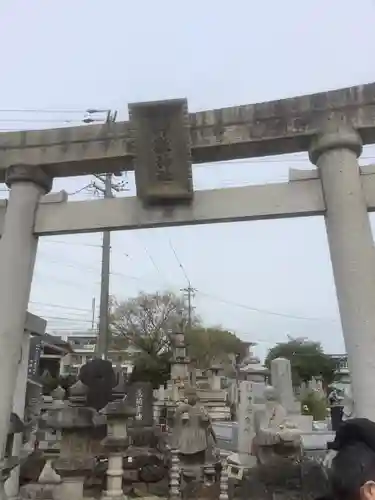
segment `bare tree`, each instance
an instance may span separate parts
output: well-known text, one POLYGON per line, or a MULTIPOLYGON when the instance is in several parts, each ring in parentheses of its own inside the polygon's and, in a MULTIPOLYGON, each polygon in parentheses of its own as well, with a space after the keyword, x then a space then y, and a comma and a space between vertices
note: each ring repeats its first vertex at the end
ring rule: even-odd
POLYGON ((113 301, 112 306, 111 322, 112 334, 114 343, 119 340, 121 342, 152 354, 158 354, 169 349, 170 341, 170 334, 179 330, 184 327, 188 316, 188 308, 184 298, 178 296, 172 292, 167 292, 148 294, 143 292, 138 296, 122 302, 113 301))

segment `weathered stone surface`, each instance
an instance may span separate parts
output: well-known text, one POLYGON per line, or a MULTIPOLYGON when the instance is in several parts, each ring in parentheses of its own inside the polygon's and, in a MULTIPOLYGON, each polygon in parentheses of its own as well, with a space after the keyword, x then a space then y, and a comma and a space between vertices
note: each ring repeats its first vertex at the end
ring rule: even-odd
POLYGON ((21 486, 20 491, 20 498, 27 500, 53 500, 57 497, 56 492, 56 488, 50 485, 32 484, 21 486))
POLYGON ((45 193, 49 193, 52 188, 53 178, 47 173, 45 169, 31 165, 27 164, 14 164, 10 165, 6 171, 5 178, 5 182, 8 187, 11 187, 14 183, 19 182, 28 182, 36 184, 44 189, 45 193))
POLYGON ((56 472, 51 465, 51 461, 47 461, 39 477, 38 482, 41 484, 60 484, 61 482, 61 478, 56 472))
POLYGON ((153 427, 132 427, 128 429, 128 434, 131 439, 133 447, 145 447, 159 451, 161 453, 167 453, 166 440, 165 435, 161 432, 159 428, 153 427))
POLYGON ((129 426, 139 426, 144 427, 153 425, 153 391, 152 384, 147 382, 134 382, 136 383, 129 384, 126 389, 126 401, 130 407, 135 408, 135 416, 132 422, 129 422, 129 426))
MULTIPOLYGON (((295 152, 308 150, 311 138, 316 133, 317 129, 327 118, 338 115, 358 129, 365 144, 375 143, 375 83, 355 87, 267 102, 199 112, 189 114, 190 133, 193 163, 200 163, 295 152)), ((73 127, 40 131, 14 132, 0 134, 0 181, 4 181, 5 169, 12 164, 25 163, 36 165, 48 165, 49 170, 54 177, 76 176, 104 172, 117 172, 134 169, 130 122, 119 122, 85 127, 73 127)))
POLYGON ((135 171, 137 194, 146 204, 163 204, 185 202, 192 199, 193 194, 190 137, 187 102, 185 98, 158 102, 129 104, 129 112, 136 166, 135 171))

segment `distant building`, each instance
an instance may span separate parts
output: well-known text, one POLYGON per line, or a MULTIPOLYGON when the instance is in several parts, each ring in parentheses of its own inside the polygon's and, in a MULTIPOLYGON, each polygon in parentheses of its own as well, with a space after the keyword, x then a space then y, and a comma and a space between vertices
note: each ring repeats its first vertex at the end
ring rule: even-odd
MULTIPOLYGON (((82 332, 72 332, 66 335, 64 340, 71 346, 71 352, 66 355, 62 360, 60 370, 61 375, 66 375, 70 374, 77 375, 82 365, 96 357, 95 354, 97 339, 97 331, 84 331, 82 332)), ((108 358, 114 367, 120 367, 126 373, 132 373, 134 354, 138 351, 131 347, 124 349, 110 349, 108 352, 108 358)))
POLYGON ((62 340, 61 337, 45 334, 32 336, 30 340, 28 367, 28 378, 26 390, 26 395, 25 406, 27 415, 37 414, 39 406, 41 401, 42 387, 41 377, 46 370, 55 378, 59 377, 61 361, 67 353, 72 351, 70 345, 62 340))
POLYGON ((46 370, 55 378, 59 377, 61 361, 67 354, 73 352, 71 346, 60 337, 47 334, 40 336, 35 336, 30 339, 29 361, 28 372, 28 377, 36 382, 39 382, 39 378, 46 370))

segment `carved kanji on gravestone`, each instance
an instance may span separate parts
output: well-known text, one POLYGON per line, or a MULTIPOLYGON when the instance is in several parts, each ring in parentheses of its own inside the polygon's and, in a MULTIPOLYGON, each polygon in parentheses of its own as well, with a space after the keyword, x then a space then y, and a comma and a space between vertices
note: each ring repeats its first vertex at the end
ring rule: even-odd
POLYGON ((98 411, 105 407, 112 400, 112 390, 116 384, 116 377, 110 361, 98 359, 95 359, 83 365, 80 371, 79 378, 83 384, 87 386, 88 390, 87 397, 87 406, 95 409, 98 411))
POLYGON ((134 419, 134 424, 137 426, 153 426, 153 391, 152 384, 148 382, 135 382, 127 386, 127 401, 130 407, 135 408, 136 412, 134 419))
POLYGON ((135 173, 137 193, 144 203, 164 205, 168 204, 185 203, 192 200, 193 194, 191 155, 189 120, 187 102, 184 98, 166 101, 145 103, 138 103, 129 105, 129 112, 132 135, 132 145, 135 156, 135 173))

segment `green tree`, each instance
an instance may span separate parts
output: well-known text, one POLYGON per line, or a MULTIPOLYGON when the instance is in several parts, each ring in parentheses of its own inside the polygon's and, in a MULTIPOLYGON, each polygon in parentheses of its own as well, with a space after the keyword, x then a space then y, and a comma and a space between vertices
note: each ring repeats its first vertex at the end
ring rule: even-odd
POLYGON ((302 414, 308 415, 312 415, 315 421, 322 421, 326 419, 327 415, 327 403, 326 399, 322 397, 314 391, 310 391, 309 393, 305 395, 301 402, 301 408, 302 414))
POLYGON ((186 337, 190 357, 195 360, 197 367, 205 370, 211 366, 213 361, 220 362, 226 365, 230 365, 234 359, 241 360, 247 353, 247 347, 235 334, 219 326, 206 328, 200 327, 193 328, 190 332, 187 332, 186 337))
POLYGON ((326 387, 333 382, 335 374, 335 363, 329 356, 325 354, 320 343, 309 341, 305 339, 291 339, 287 342, 278 344, 270 349, 265 360, 265 365, 269 368, 272 360, 281 357, 289 359, 291 363, 292 377, 294 386, 298 386, 303 382, 309 382, 314 377, 322 377, 323 382, 326 387))

